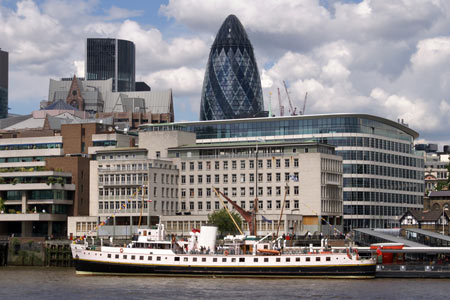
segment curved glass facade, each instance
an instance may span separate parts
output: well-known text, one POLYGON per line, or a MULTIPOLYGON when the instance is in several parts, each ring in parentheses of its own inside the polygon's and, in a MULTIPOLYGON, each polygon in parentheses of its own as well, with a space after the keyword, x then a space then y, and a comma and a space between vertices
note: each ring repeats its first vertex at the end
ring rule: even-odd
POLYGON ((260 116, 264 109, 261 83, 257 66, 252 47, 244 28, 236 16, 230 15, 224 22, 221 27, 212 46, 206 68, 202 92, 200 115, 200 120, 214 120, 244 118, 249 117, 260 116))
POLYGON ((124 40, 101 38, 87 38, 87 45, 86 72, 86 80, 105 80, 113 78, 113 91, 135 91, 135 46, 133 42, 124 40))
POLYGON ((408 209, 415 208, 423 208, 424 182, 424 158, 415 154, 413 150, 413 143, 418 134, 414 131, 400 124, 381 118, 369 115, 355 114, 300 116, 259 119, 226 120, 222 121, 175 123, 179 127, 197 134, 197 143, 251 141, 255 141, 259 136, 268 141, 280 140, 285 141, 315 141, 335 145, 336 154, 343 156, 343 189, 344 211, 344 229, 349 230, 353 228, 382 228, 399 226, 398 217, 408 209))

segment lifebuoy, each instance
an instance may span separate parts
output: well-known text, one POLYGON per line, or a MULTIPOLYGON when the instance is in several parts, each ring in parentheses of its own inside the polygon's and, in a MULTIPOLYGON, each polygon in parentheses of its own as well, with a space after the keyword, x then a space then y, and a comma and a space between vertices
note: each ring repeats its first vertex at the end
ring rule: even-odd
POLYGON ((228 251, 224 251, 224 255, 227 256, 229 255, 229 252, 228 251))
POLYGON ((120 253, 123 253, 123 248, 120 248, 120 253))

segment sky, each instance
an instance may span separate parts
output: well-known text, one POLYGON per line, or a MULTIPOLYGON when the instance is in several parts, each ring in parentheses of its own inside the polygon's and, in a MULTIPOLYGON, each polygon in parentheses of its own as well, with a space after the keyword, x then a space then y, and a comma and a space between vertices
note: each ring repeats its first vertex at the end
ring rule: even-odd
POLYGON ((9 105, 11 113, 26 114, 39 108, 39 102, 47 98, 49 79, 84 75, 85 42, 87 37, 106 37, 130 40, 136 44, 136 80, 146 82, 155 90, 172 88, 174 98, 176 121, 198 120, 204 72, 212 42, 222 23, 229 14, 235 14, 244 26, 253 45, 262 83, 266 111, 271 103, 273 114, 279 115, 277 88, 281 90, 281 100, 285 108, 285 115, 289 113, 289 105, 283 85, 285 80, 294 106, 302 110, 306 91, 308 92, 305 114, 346 113, 368 113, 396 121, 401 119, 420 134, 418 143, 450 144, 450 1, 446 0, 346 0, 169 0, 165 1, 35 0, 14 1, 0 0, 0 48, 9 52, 9 105))

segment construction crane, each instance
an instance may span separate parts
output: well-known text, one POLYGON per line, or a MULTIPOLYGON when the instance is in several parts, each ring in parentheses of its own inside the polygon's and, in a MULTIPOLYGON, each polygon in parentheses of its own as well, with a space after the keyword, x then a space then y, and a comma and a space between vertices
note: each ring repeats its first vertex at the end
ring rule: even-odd
POLYGON ((303 108, 301 112, 300 110, 300 115, 304 115, 305 113, 307 99, 308 91, 307 93, 306 91, 305 96, 303 103, 303 108))
POLYGON ((283 82, 285 89, 288 100, 289 101, 290 111, 291 116, 295 116, 296 114, 296 107, 293 106, 291 99, 288 92, 287 86, 284 80, 283 82))
POLYGON ((280 116, 284 116, 284 106, 282 105, 281 98, 280 90, 281 89, 277 88, 278 92, 278 98, 279 104, 280 116))

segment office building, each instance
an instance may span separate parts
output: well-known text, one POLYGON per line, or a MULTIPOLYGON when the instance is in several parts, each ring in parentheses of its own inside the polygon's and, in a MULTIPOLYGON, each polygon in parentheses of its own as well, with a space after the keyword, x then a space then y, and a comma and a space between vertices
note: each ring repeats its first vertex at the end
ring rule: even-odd
POLYGON ((8 71, 9 73, 8 66, 8 52, 2 51, 0 48, 0 119, 7 118, 8 114, 8 71))
POLYGON ((113 92, 134 91, 135 89, 135 46, 133 42, 125 40, 106 38, 87 38, 86 57, 86 80, 106 80, 112 78, 113 82, 113 92))
POLYGON ((206 68, 202 91, 200 113, 200 120, 214 120, 244 118, 258 116, 262 116, 264 109, 263 97, 260 78, 252 46, 244 28, 236 16, 230 15, 226 19, 219 30, 211 48, 206 68))
POLYGON ((403 124, 372 115, 362 114, 328 114, 322 115, 295 116, 268 118, 257 118, 195 122, 180 122, 164 125, 142 125, 141 130, 169 130, 170 126, 178 126, 184 130, 196 134, 196 145, 218 143, 255 142, 259 139, 263 139, 265 143, 278 141, 289 142, 317 142, 336 146, 336 154, 343 157, 343 181, 344 227, 346 231, 356 228, 374 228, 399 227, 399 216, 408 209, 423 209, 424 183, 424 158, 413 151, 414 140, 418 138, 419 134, 403 124))

